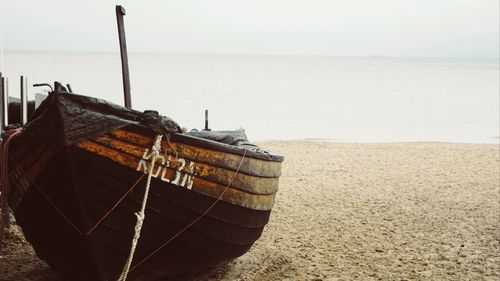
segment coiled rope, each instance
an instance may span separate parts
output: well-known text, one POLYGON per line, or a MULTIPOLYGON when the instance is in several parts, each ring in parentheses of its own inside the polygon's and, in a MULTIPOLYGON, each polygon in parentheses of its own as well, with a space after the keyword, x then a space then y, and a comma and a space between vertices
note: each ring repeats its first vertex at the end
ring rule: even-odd
POLYGON ((134 236, 132 242, 130 253, 128 258, 118 280, 119 281, 125 281, 128 275, 133 258, 138 242, 145 217, 145 210, 147 202, 151 181, 152 173, 153 175, 154 165, 161 149, 161 145, 162 135, 157 135, 155 142, 152 148, 153 153, 151 163, 149 169, 147 181, 143 200, 142 205, 140 212, 135 213, 137 220, 134 230, 135 230, 134 236))

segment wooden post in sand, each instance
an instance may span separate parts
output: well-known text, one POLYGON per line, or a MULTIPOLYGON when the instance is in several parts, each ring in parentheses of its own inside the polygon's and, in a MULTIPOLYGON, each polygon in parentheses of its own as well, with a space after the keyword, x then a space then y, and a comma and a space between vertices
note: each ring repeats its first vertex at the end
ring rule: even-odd
POLYGON ((3 99, 3 76, 1 72, 0 73, 0 133, 3 129, 4 125, 4 113, 3 115, 4 110, 3 99))
MULTIPOLYGON (((0 168, 3 170, 0 173, 0 238, 0 250, 5 236, 5 229, 8 229, 10 226, 10 218, 8 210, 8 204, 6 195, 6 190, 5 186, 8 181, 6 177, 4 163, 2 163, 0 168)), ((8 119, 8 82, 7 78, 0 73, 0 112, 1 116, 0 121, 0 132, 3 132, 3 129, 9 124, 8 119)), ((0 145, 0 161, 3 162, 3 142, 0 145)))
MULTIPOLYGON (((3 186, 0 185, 0 213, 1 211, 0 220, 0 249, 2 248, 2 244, 4 236, 4 225, 5 217, 8 216, 3 213, 7 213, 5 209, 4 211, 5 206, 4 201, 6 200, 5 195, 3 191, 3 186)), ((0 134, 3 130, 4 126, 4 120, 3 115, 4 117, 3 111, 4 113, 5 108, 3 104, 4 99, 3 97, 5 92, 4 91, 4 76, 3 78, 1 71, 0 74, 0 94, 1 98, 0 115, 0 134)), ((1 152, 0 157, 3 158, 3 152, 2 154, 1 152)), ((0 147, 0 151, 2 150, 0 147)))
MULTIPOLYGON (((0 249, 2 248, 3 236, 4 236, 3 223, 4 220, 3 215, 3 195, 0 187, 0 206, 2 214, 0 217, 0 249)), ((3 106, 0 106, 0 132, 0 134, 3 129, 3 106)), ((0 96, 2 96, 3 96, 3 79, 2 73, 0 71, 0 96)), ((3 97, 2 97, 2 101, 3 99, 3 97)))

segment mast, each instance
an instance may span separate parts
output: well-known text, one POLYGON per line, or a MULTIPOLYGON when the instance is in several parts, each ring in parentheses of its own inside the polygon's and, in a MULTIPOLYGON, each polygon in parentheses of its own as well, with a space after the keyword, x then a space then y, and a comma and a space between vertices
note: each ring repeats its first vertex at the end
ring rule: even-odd
POLYGON ((129 72, 127 51, 125 33, 123 17, 126 13, 124 8, 120 5, 116 5, 116 14, 118 30, 120 48, 122 68, 122 74, 124 95, 125 107, 130 108, 132 107, 131 103, 130 86, 130 81, 129 72))

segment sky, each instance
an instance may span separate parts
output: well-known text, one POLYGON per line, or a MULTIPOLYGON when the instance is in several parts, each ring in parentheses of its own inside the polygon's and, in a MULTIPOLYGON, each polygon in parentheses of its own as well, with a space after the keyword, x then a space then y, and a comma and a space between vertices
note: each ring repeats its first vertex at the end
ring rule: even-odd
POLYGON ((228 54, 317 55, 340 56, 442 57, 477 58, 499 58, 499 17, 500 9, 498 0, 284 0, 161 0, 122 1, 90 0, 81 1, 67 0, 0 0, 0 44, 4 49, 33 50, 117 52, 118 44, 114 6, 119 3, 126 8, 125 27, 129 52, 228 54))

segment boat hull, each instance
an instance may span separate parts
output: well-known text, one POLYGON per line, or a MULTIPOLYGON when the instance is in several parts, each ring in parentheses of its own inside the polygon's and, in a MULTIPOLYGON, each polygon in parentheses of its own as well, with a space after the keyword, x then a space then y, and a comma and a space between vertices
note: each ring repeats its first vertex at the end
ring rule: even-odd
POLYGON ((148 276, 170 276, 201 271, 229 261, 247 252, 259 237, 268 221, 278 187, 282 157, 263 150, 249 143, 243 132, 201 132, 197 135, 179 134, 180 128, 176 122, 153 111, 139 112, 112 104, 106 101, 64 92, 53 92, 34 113, 31 120, 9 141, 8 158, 8 202, 27 239, 32 245, 38 256, 54 269, 71 275, 72 279, 93 280, 117 280, 129 255, 136 224, 136 213, 141 209, 148 176, 152 176, 141 234, 134 256, 128 280, 138 280, 148 276), (159 134, 163 136, 159 155, 153 164, 152 146, 159 134))
MULTIPOLYGON (((88 280, 116 280, 128 256, 136 219, 134 213, 140 209, 144 191, 145 179, 141 180, 130 194, 90 233, 86 234, 134 184, 143 173, 135 171, 131 173, 130 169, 106 158, 76 147, 71 147, 54 156, 47 162, 35 181, 38 188, 29 188, 15 211, 16 218, 38 255, 54 268, 88 280), (61 189, 67 190, 67 195, 61 195, 61 189), (74 202, 67 202, 68 198, 74 198, 74 202)), ((227 262, 245 253, 260 236, 269 218, 270 211, 253 210, 222 201, 218 202, 205 216, 201 215, 213 204, 216 199, 153 178, 146 213, 146 217, 130 274, 131 278, 147 275, 174 275, 189 272, 195 272, 227 262), (164 244, 201 216, 202 217, 170 243, 164 244), (145 259, 149 254, 154 254, 135 269, 134 266, 145 259)))

